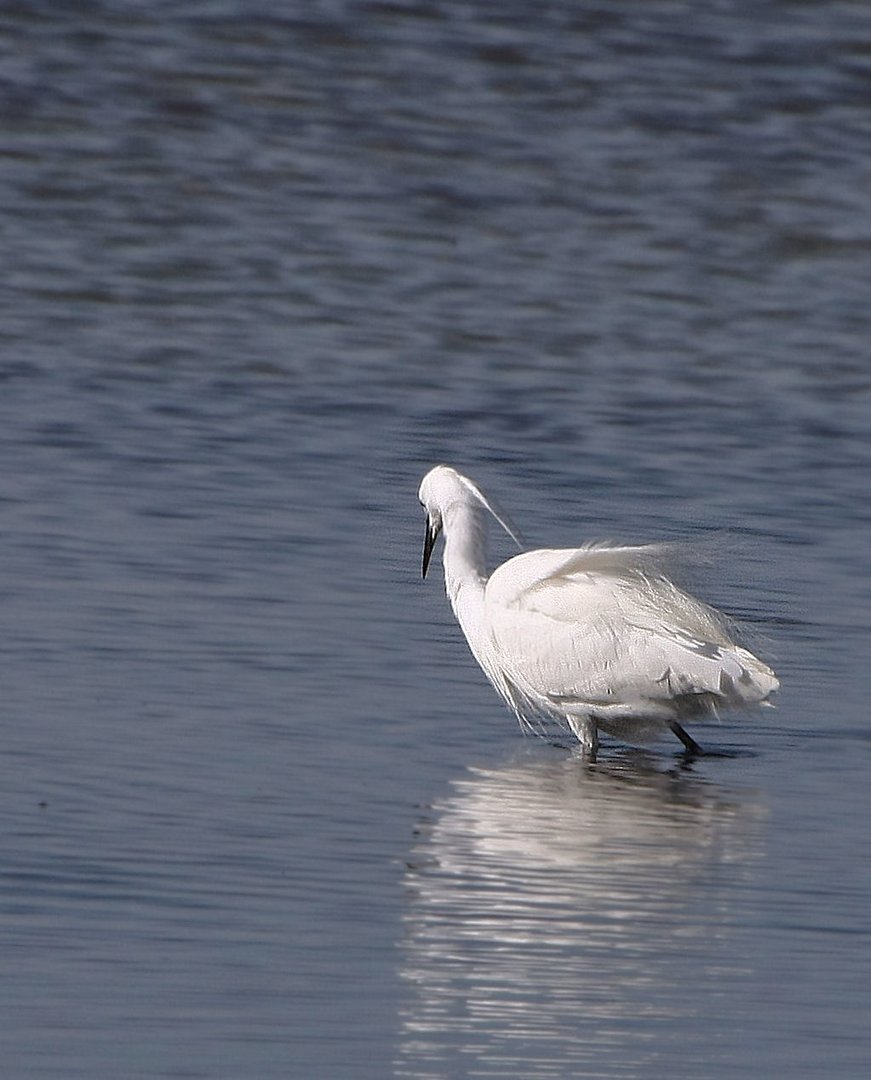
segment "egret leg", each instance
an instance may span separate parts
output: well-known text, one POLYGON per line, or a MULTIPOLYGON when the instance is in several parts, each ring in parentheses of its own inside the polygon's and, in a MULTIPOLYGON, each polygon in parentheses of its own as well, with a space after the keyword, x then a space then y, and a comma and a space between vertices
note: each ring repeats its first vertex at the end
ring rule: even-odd
POLYGON ((595 763, 599 744, 597 724, 591 717, 580 717, 568 716, 568 722, 571 729, 581 744, 586 758, 595 763))
POLYGON ((682 742, 688 753, 702 755, 703 751, 701 747, 682 727, 678 722, 672 719, 667 721, 669 728, 682 742))

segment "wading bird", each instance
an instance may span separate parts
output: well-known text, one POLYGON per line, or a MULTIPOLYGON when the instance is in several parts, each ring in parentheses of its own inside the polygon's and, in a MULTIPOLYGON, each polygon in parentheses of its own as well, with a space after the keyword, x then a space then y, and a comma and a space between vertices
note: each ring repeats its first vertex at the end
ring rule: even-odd
POLYGON ((676 586, 662 570, 664 547, 588 544, 577 548, 533 550, 511 557, 488 576, 486 564, 486 522, 490 513, 520 546, 514 532, 473 481, 443 464, 426 473, 418 496, 427 514, 422 569, 424 578, 438 534, 445 533, 443 562, 447 595, 470 648, 485 674, 525 729, 538 730, 543 719, 566 723, 591 759, 596 759, 599 731, 633 744, 670 729, 691 754, 702 752, 681 724, 715 715, 718 710, 764 704, 780 683, 771 668, 734 640, 726 616, 676 586))

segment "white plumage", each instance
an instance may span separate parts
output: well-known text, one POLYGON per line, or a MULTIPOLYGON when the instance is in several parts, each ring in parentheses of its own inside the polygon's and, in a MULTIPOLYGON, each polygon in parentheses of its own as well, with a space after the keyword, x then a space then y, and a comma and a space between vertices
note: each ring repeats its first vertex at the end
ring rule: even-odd
POLYGON ((444 566, 447 595, 472 652, 493 685, 525 726, 533 729, 543 718, 566 722, 592 757, 597 751, 599 729, 626 742, 637 742, 670 728, 692 753, 700 750, 679 723, 713 714, 719 707, 738 708, 766 702, 780 684, 771 668, 733 640, 726 617, 676 586, 662 570, 663 548, 655 546, 622 547, 596 543, 574 549, 529 551, 513 557, 486 576, 486 521, 488 512, 515 535, 473 482, 448 466, 437 466, 424 477, 418 495, 428 515, 423 567, 424 576, 438 532, 445 532, 444 566))

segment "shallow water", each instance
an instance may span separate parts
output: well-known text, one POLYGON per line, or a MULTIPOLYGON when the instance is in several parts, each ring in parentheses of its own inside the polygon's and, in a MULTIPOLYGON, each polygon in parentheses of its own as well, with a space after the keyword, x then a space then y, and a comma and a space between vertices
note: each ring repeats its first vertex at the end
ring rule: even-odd
POLYGON ((0 847, 0 1036, 7 1073, 20 1077, 681 1077, 864 1075, 869 1063, 871 853, 868 834, 871 387, 867 194, 871 20, 852 3, 735 5, 706 12, 660 1, 593 6, 447 3, 135 4, 106 0, 65 13, 52 4, 16 4, 1 15, 0 181, 4 192, 0 337, 0 628, 4 730, 0 847), (439 567, 420 585, 419 475, 441 459, 465 469, 503 504, 533 547, 600 538, 686 541, 708 560, 693 571, 703 595, 735 616, 784 681, 777 709, 692 731, 712 755, 687 764, 669 742, 645 752, 608 745, 593 768, 566 746, 524 739, 468 655, 442 593, 439 567))

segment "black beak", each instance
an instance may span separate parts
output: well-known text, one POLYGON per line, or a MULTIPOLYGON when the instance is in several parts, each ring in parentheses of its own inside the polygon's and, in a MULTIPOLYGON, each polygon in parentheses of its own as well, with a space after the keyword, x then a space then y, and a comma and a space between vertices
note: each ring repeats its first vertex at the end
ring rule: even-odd
POLYGON ((425 531, 422 561, 422 577, 425 578, 432 553, 435 543, 440 531, 440 525, 434 525, 427 515, 425 531))

